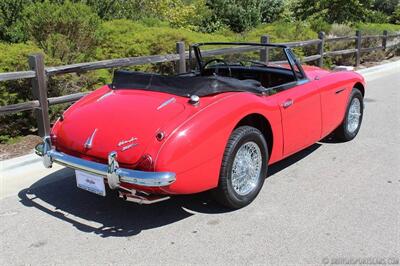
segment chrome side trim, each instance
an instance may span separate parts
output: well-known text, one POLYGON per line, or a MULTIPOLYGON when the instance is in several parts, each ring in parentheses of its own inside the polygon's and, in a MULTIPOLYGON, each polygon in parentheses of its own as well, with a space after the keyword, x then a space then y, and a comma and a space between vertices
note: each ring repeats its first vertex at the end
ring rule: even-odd
POLYGON ((109 91, 111 92, 106 93, 97 99, 96 101, 99 102, 106 98, 110 96, 115 92, 113 91, 109 91))
POLYGON ((162 103, 161 105, 157 107, 157 110, 160 110, 166 106, 172 103, 176 102, 176 98, 174 97, 172 98, 171 98, 162 103))
POLYGON ((111 152, 108 157, 108 164, 104 164, 86 160, 63 153, 51 148, 51 144, 50 137, 45 137, 44 142, 35 148, 37 154, 43 157, 43 161, 45 168, 51 168, 53 163, 57 163, 64 166, 75 169, 103 176, 106 178, 111 189, 119 188, 121 182, 148 187, 156 187, 167 186, 176 181, 176 174, 172 172, 150 172, 134 170, 130 169, 120 168, 117 159, 117 152, 111 152))

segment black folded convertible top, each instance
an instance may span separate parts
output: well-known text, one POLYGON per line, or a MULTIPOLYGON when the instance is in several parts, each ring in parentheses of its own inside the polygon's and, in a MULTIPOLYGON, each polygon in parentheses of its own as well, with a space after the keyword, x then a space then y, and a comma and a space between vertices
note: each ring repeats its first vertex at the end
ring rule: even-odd
POLYGON ((265 92, 266 89, 257 80, 240 80, 235 78, 219 76, 167 76, 151 73, 136 72, 130 71, 119 70, 114 72, 113 83, 112 81, 111 88, 115 90, 122 89, 134 89, 154 91, 163 92, 181 96, 189 97, 192 95, 203 96, 226 92, 230 92, 235 91, 239 92, 246 91, 259 94, 265 92))

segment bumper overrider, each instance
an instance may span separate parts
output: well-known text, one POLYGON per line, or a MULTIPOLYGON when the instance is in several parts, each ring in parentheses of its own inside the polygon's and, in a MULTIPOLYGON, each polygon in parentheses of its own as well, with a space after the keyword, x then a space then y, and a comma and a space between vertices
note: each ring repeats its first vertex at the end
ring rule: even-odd
POLYGON ((64 166, 75 169, 103 176, 107 179, 107 183, 111 189, 116 189, 121 188, 121 183, 126 183, 146 187, 161 187, 171 185, 176 179, 176 174, 172 172, 151 172, 141 171, 123 168, 120 168, 117 159, 117 153, 114 151, 109 153, 108 158, 108 164, 104 164, 82 159, 57 151, 52 148, 51 140, 49 136, 45 136, 41 144, 37 145, 35 149, 36 154, 43 157, 43 163, 46 168, 51 168, 53 163, 57 163, 64 166))

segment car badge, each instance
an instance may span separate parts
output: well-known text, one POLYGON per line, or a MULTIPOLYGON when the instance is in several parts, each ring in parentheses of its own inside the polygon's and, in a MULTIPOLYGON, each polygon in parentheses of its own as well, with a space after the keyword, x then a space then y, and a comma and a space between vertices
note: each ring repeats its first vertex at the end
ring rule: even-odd
POLYGON ((138 145, 137 143, 134 143, 130 144, 126 146, 122 147, 121 151, 125 151, 138 145))
POLYGON ((87 149, 91 149, 93 144, 93 140, 98 129, 96 128, 91 135, 86 141, 84 145, 85 148, 87 149))
POLYGON ((137 140, 137 139, 136 137, 132 137, 128 140, 123 140, 119 141, 118 145, 116 146, 121 147, 125 145, 133 142, 137 140))

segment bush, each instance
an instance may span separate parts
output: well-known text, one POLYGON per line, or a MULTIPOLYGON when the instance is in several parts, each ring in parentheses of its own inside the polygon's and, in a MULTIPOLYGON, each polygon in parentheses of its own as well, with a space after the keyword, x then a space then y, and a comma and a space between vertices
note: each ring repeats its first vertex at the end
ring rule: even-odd
POLYGON ((310 27, 313 31, 318 32, 322 32, 329 33, 329 32, 331 29, 332 25, 324 20, 323 18, 319 17, 311 16, 308 20, 310 24, 310 27))
POLYGON ((80 2, 89 6, 95 11, 100 18, 104 20, 123 19, 123 18, 128 19, 132 19, 137 20, 150 15, 143 11, 146 11, 146 9, 142 7, 145 5, 145 1, 139 0, 100 0, 102 1, 96 0, 77 0, 74 2, 80 2))
POLYGON ((262 0, 260 5, 261 21, 261 22, 266 23, 271 23, 279 19, 283 13, 285 6, 285 1, 281 0, 262 0))
MULTIPOLYGON (((22 44, 15 44, 11 45, 0 42, 0 51, 7 51, 7 53, 0 53, 0 72, 22 71, 28 69, 27 56, 30 54, 42 51, 32 43, 22 44)), ((36 124, 31 112, 23 112, 5 116, 0 116, 0 137, 1 142, 5 141, 10 137, 29 134, 35 124, 36 124)), ((0 105, 5 105, 14 104, 30 100, 32 100, 31 85, 29 79, 24 79, 14 81, 0 82, 0 105)))
POLYGON ((380 11, 371 11, 369 14, 367 19, 365 20, 371 23, 379 23, 383 24, 384 23, 388 23, 390 18, 389 16, 384 13, 380 11))
POLYGON ((21 14, 24 6, 31 4, 34 1, 30 0, 0 0, 0 40, 11 42, 18 42, 24 38, 24 32, 20 29, 15 27, 15 23, 21 18, 21 14))
POLYGON ((97 30, 99 29, 100 21, 98 17, 88 6, 78 3, 72 3, 68 1, 62 4, 54 4, 47 1, 42 3, 40 2, 27 6, 23 11, 21 20, 17 23, 26 30, 26 34, 32 40, 51 57, 60 59, 63 62, 68 63, 85 61, 93 57, 98 40, 97 30))
POLYGON ((237 0, 210 0, 206 2, 212 11, 211 21, 215 22, 220 21, 224 24, 229 26, 231 30, 239 33, 248 30, 253 27, 257 26, 261 22, 260 1, 254 0, 245 0, 241 1, 237 0))
MULTIPOLYGON (((110 73, 105 69, 100 71, 90 72, 84 75, 71 74, 51 77, 48 82, 48 97, 59 96, 92 89, 110 81, 110 73)), ((4 72, 23 71, 29 69, 28 62, 28 55, 35 53, 44 53, 43 50, 31 42, 23 44, 8 44, 0 42, 0 50, 8 53, 0 53, 0 73, 4 72)), ((36 131, 36 120, 31 110, 4 116, 0 116, 0 142, 5 142, 8 138, 35 133, 36 131)), ((27 79, 20 80, 0 82, 0 106, 8 105, 33 100, 31 80, 27 79)), ((50 117, 53 122, 58 113, 65 109, 67 105, 59 105, 50 107, 50 117)), ((61 61, 45 55, 45 63, 47 66, 60 65, 61 61)))
POLYGON ((384 24, 370 23, 358 23, 354 25, 354 28, 361 30, 363 34, 369 35, 382 34, 384 30, 386 30, 390 33, 399 33, 400 31, 400 25, 388 24, 389 23, 384 24))
POLYGON ((392 23, 399 24, 400 26, 400 3, 396 8, 391 17, 390 20, 392 23))
POLYGON ((375 0, 373 4, 373 9, 383 13, 387 15, 388 16, 392 15, 395 10, 397 5, 399 5, 399 0, 375 0))
POLYGON ((334 25, 333 23, 329 32, 327 32, 327 33, 332 36, 346 36, 353 35, 355 34, 355 30, 350 26, 345 24, 338 24, 334 23, 334 25))
POLYGON ((272 22, 279 18, 284 9, 284 2, 281 0, 241 0, 243 1, 235 0, 209 0, 206 2, 212 13, 210 17, 206 19, 206 23, 210 23, 213 25, 227 25, 233 31, 239 33, 246 31, 256 26, 262 22, 272 22))
POLYGON ((366 21, 370 12, 370 8, 372 5, 372 0, 338 0, 334 1, 328 0, 321 0, 317 1, 311 0, 299 0, 293 7, 293 11, 298 19, 305 20, 311 16, 315 16, 320 17, 329 23, 344 23, 366 21))
POLYGON ((291 23, 287 22, 278 22, 270 24, 264 24, 260 25, 256 28, 248 32, 248 34, 242 36, 246 41, 253 41, 257 42, 260 41, 260 36, 267 34, 271 37, 271 42, 285 42, 301 40, 305 40, 314 39, 318 37, 318 33, 312 30, 307 22, 296 21, 291 23))

